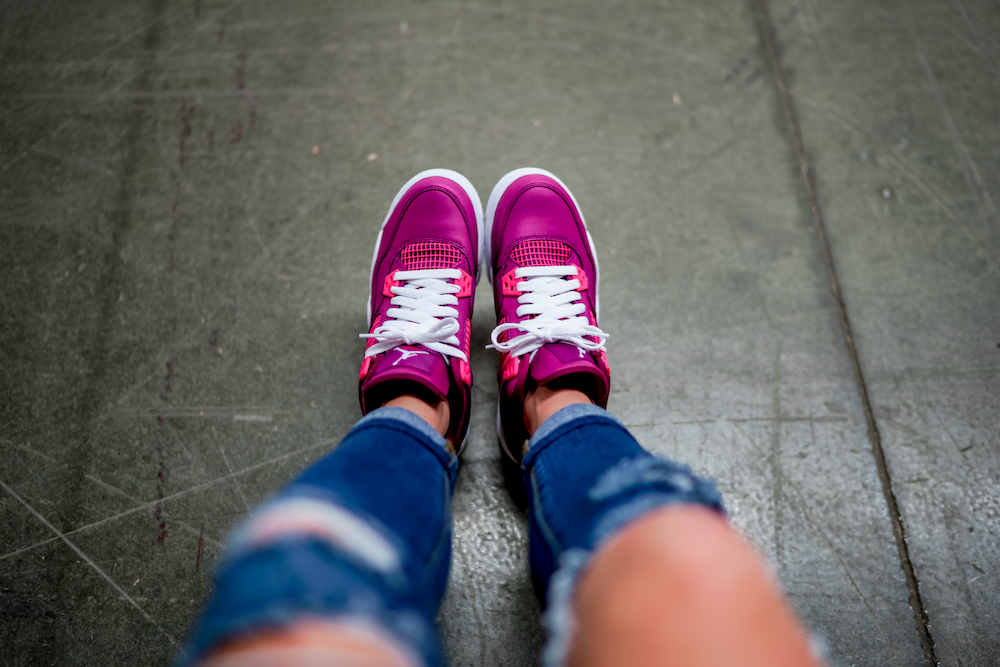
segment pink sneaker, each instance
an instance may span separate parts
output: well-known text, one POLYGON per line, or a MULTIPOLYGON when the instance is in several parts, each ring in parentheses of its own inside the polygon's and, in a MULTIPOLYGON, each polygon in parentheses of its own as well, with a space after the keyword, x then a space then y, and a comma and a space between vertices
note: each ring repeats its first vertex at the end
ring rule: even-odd
POLYGON ((470 367, 471 321, 483 245, 483 217, 480 199, 472 184, 463 176, 451 170, 434 169, 418 173, 397 192, 378 236, 372 262, 368 308, 369 333, 360 336, 368 339, 360 374, 359 395, 363 414, 380 407, 404 383, 410 384, 413 392, 448 401, 452 420, 446 437, 459 452, 468 432, 471 403, 472 372, 470 367))
POLYGON ((575 199, 566 186, 552 174, 544 170, 527 168, 508 172, 493 189, 487 205, 485 259, 490 262, 498 324, 492 333, 492 346, 501 353, 497 426, 502 448, 512 460, 519 461, 528 436, 523 419, 523 403, 526 392, 573 374, 566 381, 587 393, 597 406, 606 407, 610 389, 610 374, 604 343, 609 336, 597 326, 599 273, 595 249, 575 199))

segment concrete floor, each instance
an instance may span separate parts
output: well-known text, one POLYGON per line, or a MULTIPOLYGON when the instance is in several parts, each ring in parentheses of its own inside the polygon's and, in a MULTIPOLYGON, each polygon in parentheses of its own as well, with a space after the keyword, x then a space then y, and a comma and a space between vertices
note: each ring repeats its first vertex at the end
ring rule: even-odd
MULTIPOLYGON (((252 506, 337 442, 359 416, 356 393, 370 252, 377 226, 398 186, 419 170, 440 165, 466 173, 484 197, 507 170, 528 164, 553 170, 576 192, 601 252, 603 311, 614 381, 610 407, 651 450, 686 462, 719 480, 736 526, 770 556, 791 600, 838 665, 997 665, 1000 656, 1000 277, 1000 6, 987 0, 748 0, 741 2, 528 2, 115 1, 3 0, 0 7, 0 659, 4 665, 158 665, 167 662, 210 589, 210 574, 227 532, 252 506)), ((543 640, 526 570, 526 521, 503 488, 493 423, 495 353, 476 352, 474 420, 455 499, 456 549, 440 622, 451 665, 533 665, 543 640)), ((489 294, 478 291, 474 344, 484 346, 493 323, 489 294)))

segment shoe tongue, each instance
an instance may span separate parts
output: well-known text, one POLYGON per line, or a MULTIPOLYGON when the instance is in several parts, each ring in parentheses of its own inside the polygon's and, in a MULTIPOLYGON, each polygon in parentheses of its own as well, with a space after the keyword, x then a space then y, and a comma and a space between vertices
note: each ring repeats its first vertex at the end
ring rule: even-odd
POLYGON ((374 375, 368 383, 367 390, 388 381, 410 380, 419 383, 443 400, 447 400, 450 383, 449 367, 443 356, 439 353, 420 346, 401 346, 386 352, 374 375))
POLYGON ((567 343, 555 343, 542 346, 536 351, 530 365, 530 377, 541 386, 566 375, 574 373, 588 373, 599 377, 603 377, 591 355, 582 349, 567 343))
POLYGON ((563 242, 549 239, 530 239, 519 242, 511 251, 510 257, 518 265, 524 267, 551 266, 565 266, 568 262, 572 251, 569 245, 563 242))
POLYGON ((446 243, 435 241, 422 241, 412 243, 404 247, 400 253, 400 261, 404 270, 450 269, 459 264, 462 258, 462 253, 456 246, 446 243))

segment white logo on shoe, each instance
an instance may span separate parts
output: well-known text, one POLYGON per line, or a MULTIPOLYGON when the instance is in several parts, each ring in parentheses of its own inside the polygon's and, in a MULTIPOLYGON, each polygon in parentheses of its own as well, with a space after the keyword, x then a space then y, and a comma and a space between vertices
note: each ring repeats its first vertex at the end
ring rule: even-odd
POLYGON ((411 357, 429 353, 424 350, 410 350, 399 348, 397 348, 400 353, 400 357, 391 365, 394 366, 398 365, 400 362, 410 358, 411 357))

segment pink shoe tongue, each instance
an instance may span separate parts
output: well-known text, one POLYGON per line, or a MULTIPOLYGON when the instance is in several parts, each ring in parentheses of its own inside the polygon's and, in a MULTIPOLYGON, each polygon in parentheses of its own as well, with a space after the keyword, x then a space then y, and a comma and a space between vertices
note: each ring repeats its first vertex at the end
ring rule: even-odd
POLYGON ((447 400, 450 382, 449 366, 441 354, 419 346, 401 346, 387 352, 365 389, 367 391, 376 386, 389 381, 409 380, 419 383, 434 393, 442 400, 447 400))
POLYGON ((576 373, 589 373, 602 378, 602 376, 590 354, 573 345, 566 343, 552 343, 544 346, 536 351, 530 366, 530 375, 540 386, 566 375, 576 373))

